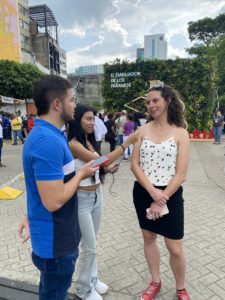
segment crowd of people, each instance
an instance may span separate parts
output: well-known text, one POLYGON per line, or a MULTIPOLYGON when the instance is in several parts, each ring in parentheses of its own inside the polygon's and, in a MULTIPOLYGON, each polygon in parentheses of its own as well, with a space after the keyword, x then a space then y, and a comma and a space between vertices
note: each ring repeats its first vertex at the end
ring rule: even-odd
POLYGON ((2 163, 1 158, 2 156, 3 140, 13 140, 12 146, 13 145, 18 145, 18 141, 19 139, 23 145, 25 141, 25 139, 31 131, 34 126, 34 121, 36 117, 35 115, 31 114, 27 116, 20 116, 20 113, 12 113, 12 114, 1 111, 0 114, 0 167, 6 167, 6 165, 2 163))
POLYGON ((27 215, 21 223, 19 232, 23 242, 31 238, 33 263, 40 270, 39 299, 44 300, 65 300, 75 270, 75 293, 78 299, 87 300, 103 300, 102 295, 108 291, 108 284, 99 279, 96 257, 96 247, 103 206, 103 197, 101 186, 107 173, 115 173, 120 165, 115 161, 124 154, 125 161, 132 152, 131 169, 136 179, 133 190, 133 200, 144 241, 144 252, 151 276, 150 283, 140 296, 141 300, 154 300, 162 286, 160 274, 160 254, 157 242, 157 235, 163 236, 170 255, 170 263, 176 283, 176 292, 178 300, 190 300, 185 284, 185 260, 182 241, 184 233, 184 205, 182 183, 185 179, 188 165, 189 149, 189 139, 184 118, 184 105, 176 91, 160 82, 152 84, 147 92, 147 103, 148 119, 145 125, 141 126, 135 122, 135 118, 124 111, 118 114, 106 114, 101 122, 96 122, 96 110, 89 106, 80 104, 75 108, 73 89, 70 83, 64 79, 53 75, 47 75, 36 82, 33 93, 33 97, 37 110, 38 118, 23 147, 23 164, 27 194, 27 215), (94 161, 101 156, 101 141, 103 137, 110 143, 110 152, 106 155, 107 161, 104 166, 95 165, 94 161), (65 135, 65 123, 68 125, 67 135, 65 135))
POLYGON ((1 111, 0 110, 0 115, 2 122, 3 138, 6 140, 10 140, 13 138, 14 143, 16 138, 16 141, 15 145, 16 144, 18 143, 16 137, 18 137, 22 142, 24 138, 26 138, 29 133, 32 129, 34 125, 34 121, 36 117, 36 115, 32 114, 22 116, 20 112, 16 113, 9 113, 1 111))

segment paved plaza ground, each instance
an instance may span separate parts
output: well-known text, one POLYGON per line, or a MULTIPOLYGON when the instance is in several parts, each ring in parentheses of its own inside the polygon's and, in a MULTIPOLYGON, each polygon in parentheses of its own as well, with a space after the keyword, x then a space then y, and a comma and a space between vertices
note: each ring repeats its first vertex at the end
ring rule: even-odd
MULTIPOLYGON (((225 299, 225 155, 224 141, 221 145, 214 145, 210 142, 201 142, 191 142, 191 156, 188 176, 184 186, 185 210, 185 236, 184 240, 187 263, 187 287, 193 300, 214 300, 225 299)), ((112 188, 113 196, 108 191, 113 178, 109 174, 103 187, 105 208, 98 242, 98 259, 99 277, 109 285, 109 292, 104 296, 104 300, 139 300, 141 291, 145 288, 149 280, 149 273, 143 251, 143 242, 132 201, 132 189, 134 178, 130 170, 130 162, 122 162, 119 172, 115 176, 115 183, 112 188)), ((35 286, 38 284, 39 276, 38 272, 32 264, 30 257, 30 242, 22 245, 17 235, 18 225, 26 210, 26 198, 24 181, 21 177, 22 173, 21 153, 22 145, 14 146, 8 144, 3 149, 3 161, 8 168, 0 168, 0 186, 10 185, 25 192, 15 200, 0 200, 0 299, 21 300, 33 300, 38 299, 35 286), (33 284, 34 288, 30 290, 28 284, 33 284)), ((163 244, 164 239, 160 238, 161 260, 161 278, 164 286, 156 300, 169 300, 176 299, 175 290, 175 285, 172 273, 169 267, 168 254, 163 244)), ((69 291, 73 294, 74 288, 74 283, 69 291)), ((108 145, 104 145, 104 152, 108 150, 108 145)))

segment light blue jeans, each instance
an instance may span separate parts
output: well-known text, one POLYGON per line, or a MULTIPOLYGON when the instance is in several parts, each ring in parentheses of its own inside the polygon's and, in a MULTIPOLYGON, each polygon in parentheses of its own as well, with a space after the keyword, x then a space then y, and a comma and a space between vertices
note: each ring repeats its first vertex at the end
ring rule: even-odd
POLYGON ((17 137, 19 137, 19 138, 23 144, 25 140, 24 139, 22 135, 22 130, 13 130, 13 134, 14 144, 15 146, 18 142, 17 141, 17 137))
POLYGON ((82 299, 86 298, 91 292, 95 286, 97 282, 97 268, 96 253, 97 235, 99 230, 102 212, 103 203, 102 198, 101 186, 99 186, 96 191, 87 191, 79 190, 77 191, 78 201, 78 212, 79 222, 82 238, 81 237, 79 257, 76 264, 75 279, 75 291, 76 295, 82 299))

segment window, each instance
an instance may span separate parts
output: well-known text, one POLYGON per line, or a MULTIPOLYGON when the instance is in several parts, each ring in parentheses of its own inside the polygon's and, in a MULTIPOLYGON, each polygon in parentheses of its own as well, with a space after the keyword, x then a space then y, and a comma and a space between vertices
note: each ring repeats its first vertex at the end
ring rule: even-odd
POLYGON ((27 8, 23 7, 20 3, 19 5, 18 3, 19 13, 23 14, 23 15, 28 17, 29 16, 29 12, 27 8))
POLYGON ((29 31, 29 24, 26 22, 20 19, 19 21, 20 23, 20 27, 28 31, 29 31))
POLYGON ((20 36, 21 43, 25 43, 25 37, 22 33, 20 36))
POLYGON ((23 13, 23 8, 21 4, 18 4, 19 12, 22 13, 23 13))

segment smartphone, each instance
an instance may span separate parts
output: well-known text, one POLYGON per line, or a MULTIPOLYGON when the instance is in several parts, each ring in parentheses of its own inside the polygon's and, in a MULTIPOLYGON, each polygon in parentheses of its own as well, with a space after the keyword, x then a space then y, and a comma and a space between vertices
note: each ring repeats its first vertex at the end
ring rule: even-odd
POLYGON ((100 157, 95 160, 94 161, 92 165, 92 167, 96 167, 106 164, 109 160, 107 156, 104 155, 100 157))
MULTIPOLYGON (((169 211, 167 206, 166 203, 163 207, 161 214, 161 217, 169 213, 169 211)), ((147 214, 146 217, 151 220, 152 219, 152 215, 150 215, 152 214, 148 215, 148 212, 150 208, 147 208, 146 211, 147 214)))

